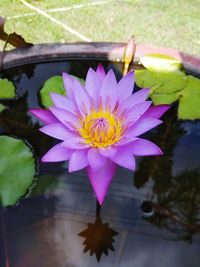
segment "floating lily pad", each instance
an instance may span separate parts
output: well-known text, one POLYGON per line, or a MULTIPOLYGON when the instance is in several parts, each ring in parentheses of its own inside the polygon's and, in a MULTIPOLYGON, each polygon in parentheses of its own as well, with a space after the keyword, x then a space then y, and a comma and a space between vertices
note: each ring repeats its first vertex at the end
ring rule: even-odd
POLYGON ((1 204, 5 207, 16 203, 20 197, 24 196, 33 181, 35 173, 35 164, 33 156, 31 151, 29 147, 21 140, 6 136, 0 136, 0 179, 0 196, 1 204))
POLYGON ((199 119, 200 117, 200 80, 192 76, 188 76, 188 83, 186 87, 181 91, 179 104, 178 113, 178 117, 181 119, 192 119, 190 120, 199 119))
POLYGON ((47 108, 53 105, 53 103, 50 96, 50 92, 52 92, 57 93, 62 95, 66 95, 66 92, 64 88, 63 80, 61 76, 54 76, 45 81, 45 82, 43 86, 40 91, 41 100, 43 105, 47 108))
POLYGON ((1 104, 0 105, 0 112, 2 112, 5 108, 5 106, 1 104))
POLYGON ((163 94, 159 94, 153 93, 154 94, 150 94, 150 96, 152 100, 155 105, 166 104, 170 104, 178 100, 179 98, 179 97, 178 93, 163 94))
MULTIPOLYGON (((64 87, 63 80, 64 79, 60 76, 54 76, 50 78, 49 78, 44 84, 40 91, 41 100, 44 107, 48 108, 48 107, 53 105, 53 101, 51 100, 50 93, 52 92, 60 94, 65 96, 66 95, 66 91, 64 87)), ((81 84, 84 84, 84 80, 72 75, 71 76, 79 80, 81 84)))
POLYGON ((147 54, 140 58, 141 63, 149 70, 151 71, 155 71, 162 72, 160 71, 168 72, 175 71, 179 70, 183 68, 183 64, 177 59, 167 55, 159 54, 147 54))
POLYGON ((155 105, 164 104, 170 104, 178 100, 179 100, 178 117, 181 119, 190 119, 192 120, 200 118, 200 80, 192 76, 188 76, 181 70, 183 66, 181 62, 173 58, 168 56, 155 54, 150 54, 152 55, 147 55, 141 58, 142 63, 146 68, 146 70, 135 70, 136 84, 140 87, 145 87, 150 88, 150 96, 152 100, 155 105))
POLYGON ((15 96, 15 88, 12 82, 6 79, 1 79, 0 77, 0 99, 5 98, 14 98, 15 96))
POLYGON ((176 92, 181 90, 186 86, 187 82, 187 77, 184 73, 180 71, 166 72, 160 72, 160 73, 147 70, 138 70, 136 71, 135 72, 136 80, 136 84, 141 87, 151 88, 154 90, 151 92, 160 93, 171 93, 176 92))

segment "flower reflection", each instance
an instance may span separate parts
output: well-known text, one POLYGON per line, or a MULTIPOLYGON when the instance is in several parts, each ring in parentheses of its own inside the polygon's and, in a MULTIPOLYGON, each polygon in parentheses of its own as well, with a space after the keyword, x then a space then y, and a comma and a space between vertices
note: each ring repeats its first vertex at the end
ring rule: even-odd
MULTIPOLYGON (((118 235, 118 232, 109 227, 109 223, 103 223, 102 218, 101 220, 100 214, 97 214, 96 218, 95 223, 88 223, 88 228, 78 234, 86 240, 82 244, 85 245, 84 252, 90 251, 90 255, 91 257, 94 253, 96 255, 97 261, 100 261, 102 254, 108 255, 108 251, 110 250, 114 251, 113 243, 115 242, 113 238, 114 236, 118 235)), ((97 211, 98 209, 98 203, 97 205, 97 211)))

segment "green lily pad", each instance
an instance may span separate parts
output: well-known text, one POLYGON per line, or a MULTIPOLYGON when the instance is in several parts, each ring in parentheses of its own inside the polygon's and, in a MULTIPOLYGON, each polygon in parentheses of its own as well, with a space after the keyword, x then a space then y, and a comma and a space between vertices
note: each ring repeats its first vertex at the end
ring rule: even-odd
POLYGON ((35 173, 35 164, 33 156, 31 151, 29 147, 21 140, 14 138, 6 136, 0 136, 0 148, 1 146, 0 153, 0 196, 1 204, 5 207, 16 203, 20 197, 24 196, 30 186, 33 182, 34 177, 35 173))
POLYGON ((53 103, 52 101, 49 93, 52 92, 57 93, 62 95, 66 95, 66 92, 64 87, 63 80, 61 76, 54 76, 50 78, 44 83, 44 84, 40 91, 41 100, 44 107, 48 108, 48 107, 53 105, 53 103))
POLYGON ((154 104, 155 105, 166 104, 170 104, 178 100, 179 99, 179 95, 176 93, 164 94, 160 94, 152 93, 154 94, 150 94, 150 96, 154 104))
POLYGON ((136 84, 140 87, 152 88, 152 92, 159 93, 171 93, 176 92, 181 90, 186 86, 187 82, 187 77, 184 73, 180 71, 168 72, 155 72, 147 70, 136 70, 135 73, 136 80, 136 84))
MULTIPOLYGON (((41 100, 44 107, 48 108, 48 107, 53 105, 53 101, 51 100, 50 93, 52 92, 60 94, 65 96, 66 95, 66 91, 64 87, 63 80, 62 76, 54 76, 50 78, 44 83, 44 84, 40 91, 41 100)), ((84 84, 85 82, 84 80, 75 76, 71 75, 73 77, 80 81, 81 84, 84 84)))
POLYGON ((151 71, 166 72, 176 71, 182 69, 183 67, 182 62, 177 59, 167 55, 159 54, 147 54, 140 58, 141 63, 149 70, 151 71))
POLYGON ((1 104, 0 105, 0 112, 2 112, 5 108, 5 106, 1 104))
POLYGON ((15 88, 12 82, 6 79, 1 79, 0 77, 0 99, 3 98, 14 98, 15 96, 15 88))
POLYGON ((181 91, 179 104, 178 111, 178 117, 181 119, 189 119, 191 120, 200 119, 200 80, 192 76, 188 76, 188 83, 186 87, 181 91))

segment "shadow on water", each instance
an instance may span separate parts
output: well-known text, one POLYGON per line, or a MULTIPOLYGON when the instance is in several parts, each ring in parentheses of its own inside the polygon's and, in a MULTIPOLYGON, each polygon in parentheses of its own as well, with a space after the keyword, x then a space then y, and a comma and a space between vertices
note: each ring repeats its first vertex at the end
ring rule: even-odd
MULTIPOLYGON (((4 72, 3 76, 14 82, 17 90, 17 99, 0 101, 8 107, 0 113, 0 133, 26 140, 33 150, 35 156, 38 160, 37 180, 30 193, 28 198, 24 198, 15 206, 0 210, 1 217, 0 234, 0 267, 88 267, 92 266, 117 267, 149 266, 149 262, 153 262, 155 267, 160 267, 160 263, 165 257, 164 267, 185 267, 189 266, 198 267, 200 259, 199 251, 200 247, 200 171, 199 167, 200 149, 200 122, 178 121, 176 115, 176 106, 173 106, 163 118, 164 124, 144 136, 161 147, 164 153, 163 157, 147 157, 139 158, 137 164, 138 168, 132 181, 133 172, 119 168, 110 188, 102 209, 97 205, 85 172, 67 173, 67 163, 56 163, 46 164, 39 161, 41 157, 56 141, 38 131, 41 123, 27 112, 28 108, 39 108, 41 104, 38 99, 39 91, 45 80, 54 75, 59 75, 65 71, 84 79, 89 67, 97 68, 98 62, 86 60, 30 65, 4 72), (146 216, 140 207, 145 199, 150 203, 154 212, 148 206, 145 213, 151 212, 151 216, 146 216), (89 257, 88 253, 83 253, 82 242, 85 251, 97 257, 89 257), (109 249, 114 251, 113 243, 115 242, 115 252, 109 254, 109 249), (102 257, 103 253, 110 256, 102 257)), ((121 68, 120 64, 113 65, 104 61, 106 69, 114 68, 118 78, 120 78, 121 68)))

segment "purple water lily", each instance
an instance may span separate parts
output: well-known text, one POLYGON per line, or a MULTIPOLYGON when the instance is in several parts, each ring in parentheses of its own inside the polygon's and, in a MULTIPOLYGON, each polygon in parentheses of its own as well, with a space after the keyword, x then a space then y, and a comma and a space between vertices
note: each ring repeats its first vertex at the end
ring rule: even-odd
POLYGON ((142 89, 132 95, 134 84, 134 73, 130 72, 117 83, 116 78, 112 69, 106 74, 102 65, 99 65, 96 72, 90 68, 86 76, 85 86, 81 85, 78 80, 66 73, 63 73, 63 79, 67 94, 66 97, 55 93, 51 93, 51 97, 54 105, 47 110, 41 109, 32 109, 31 112, 46 124, 40 131, 50 136, 62 141, 47 152, 42 159, 43 162, 56 162, 69 160, 69 172, 77 171, 85 167, 99 204, 103 203, 109 185, 112 179, 115 174, 117 165, 127 168, 133 171, 135 170, 135 156, 162 155, 162 150, 150 141, 137 137, 163 122, 159 119, 162 115, 169 107, 168 105, 151 106, 152 102, 146 100, 149 93, 149 89, 142 89))

